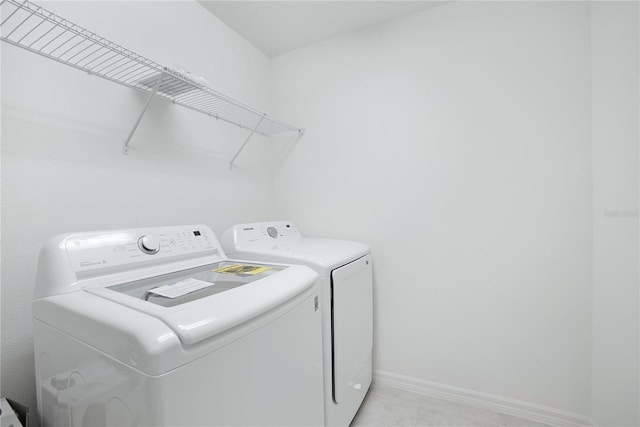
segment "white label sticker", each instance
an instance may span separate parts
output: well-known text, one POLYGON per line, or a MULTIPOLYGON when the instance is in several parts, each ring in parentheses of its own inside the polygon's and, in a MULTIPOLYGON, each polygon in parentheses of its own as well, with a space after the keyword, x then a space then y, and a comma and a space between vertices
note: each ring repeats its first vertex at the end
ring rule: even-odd
POLYGON ((215 285, 215 283, 208 282, 192 278, 189 278, 173 284, 165 285, 149 290, 150 294, 151 293, 169 298, 176 298, 201 289, 215 285))

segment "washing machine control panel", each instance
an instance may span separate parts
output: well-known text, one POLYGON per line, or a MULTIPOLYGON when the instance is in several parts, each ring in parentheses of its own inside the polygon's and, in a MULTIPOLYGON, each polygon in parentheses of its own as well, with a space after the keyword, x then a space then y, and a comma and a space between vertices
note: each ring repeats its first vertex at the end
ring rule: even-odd
POLYGON ((162 262, 170 262, 170 258, 189 258, 203 256, 216 253, 223 255, 219 244, 213 232, 208 226, 194 226, 123 230, 71 235, 64 240, 65 248, 73 270, 79 272, 117 267, 121 269, 138 268, 138 264, 154 260, 162 260, 162 262))
POLYGON ((293 223, 289 221, 276 221, 260 223, 242 224, 234 226, 230 234, 225 233, 224 239, 232 239, 231 245, 236 249, 257 250, 279 248, 283 249, 297 245, 301 237, 293 223))

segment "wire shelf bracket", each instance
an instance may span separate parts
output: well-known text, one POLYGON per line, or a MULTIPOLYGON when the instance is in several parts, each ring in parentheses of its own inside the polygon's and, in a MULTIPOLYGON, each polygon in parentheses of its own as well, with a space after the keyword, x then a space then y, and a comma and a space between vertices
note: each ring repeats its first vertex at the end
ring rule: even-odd
POLYGON ((238 156, 247 144, 258 128, 264 119, 264 117, 262 117, 254 129, 249 134, 244 142, 236 153, 231 160, 229 164, 229 170, 232 170, 234 161, 235 161, 238 156))
POLYGON ((154 96, 157 92, 164 77, 164 73, 161 73, 160 77, 158 78, 156 83, 152 91, 148 96, 147 100, 138 118, 134 124, 123 146, 123 154, 128 154, 129 147, 129 143, 138 126, 150 104, 154 96))
POLYGON ((230 162, 230 168, 255 133, 266 136, 287 132, 295 132, 300 136, 304 135, 304 130, 272 117, 211 88, 206 80, 181 71, 168 68, 114 43, 27 0, 0 0, 0 39, 7 43, 124 86, 145 92, 148 96, 144 106, 123 144, 123 154, 129 153, 129 144, 153 98, 158 97, 250 131, 249 135, 230 162))

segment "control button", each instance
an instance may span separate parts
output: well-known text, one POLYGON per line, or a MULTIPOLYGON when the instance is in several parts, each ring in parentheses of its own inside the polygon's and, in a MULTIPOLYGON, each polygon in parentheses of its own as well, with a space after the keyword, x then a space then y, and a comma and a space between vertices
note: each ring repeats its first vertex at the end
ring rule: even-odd
POLYGON ((276 228, 271 226, 267 228, 267 232, 270 237, 275 238, 278 236, 278 233, 276 228))
POLYGON ((157 253, 160 249, 160 244, 158 238, 155 236, 150 235, 146 236, 146 235, 139 238, 138 243, 139 248, 145 253, 149 254, 153 254, 157 253))
POLYGON ((169 242, 170 245, 174 246, 176 245, 176 241, 174 239, 170 239, 169 242))

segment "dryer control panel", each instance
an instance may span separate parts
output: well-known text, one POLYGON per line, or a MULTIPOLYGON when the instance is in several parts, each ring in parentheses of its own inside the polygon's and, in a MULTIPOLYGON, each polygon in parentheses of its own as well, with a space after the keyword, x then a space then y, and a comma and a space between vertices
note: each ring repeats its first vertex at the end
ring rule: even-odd
POLYGON ((235 226, 224 234, 222 242, 237 250, 248 249, 256 250, 269 249, 282 249, 294 246, 298 244, 302 238, 295 226, 291 221, 275 221, 271 222, 240 224, 235 226))

